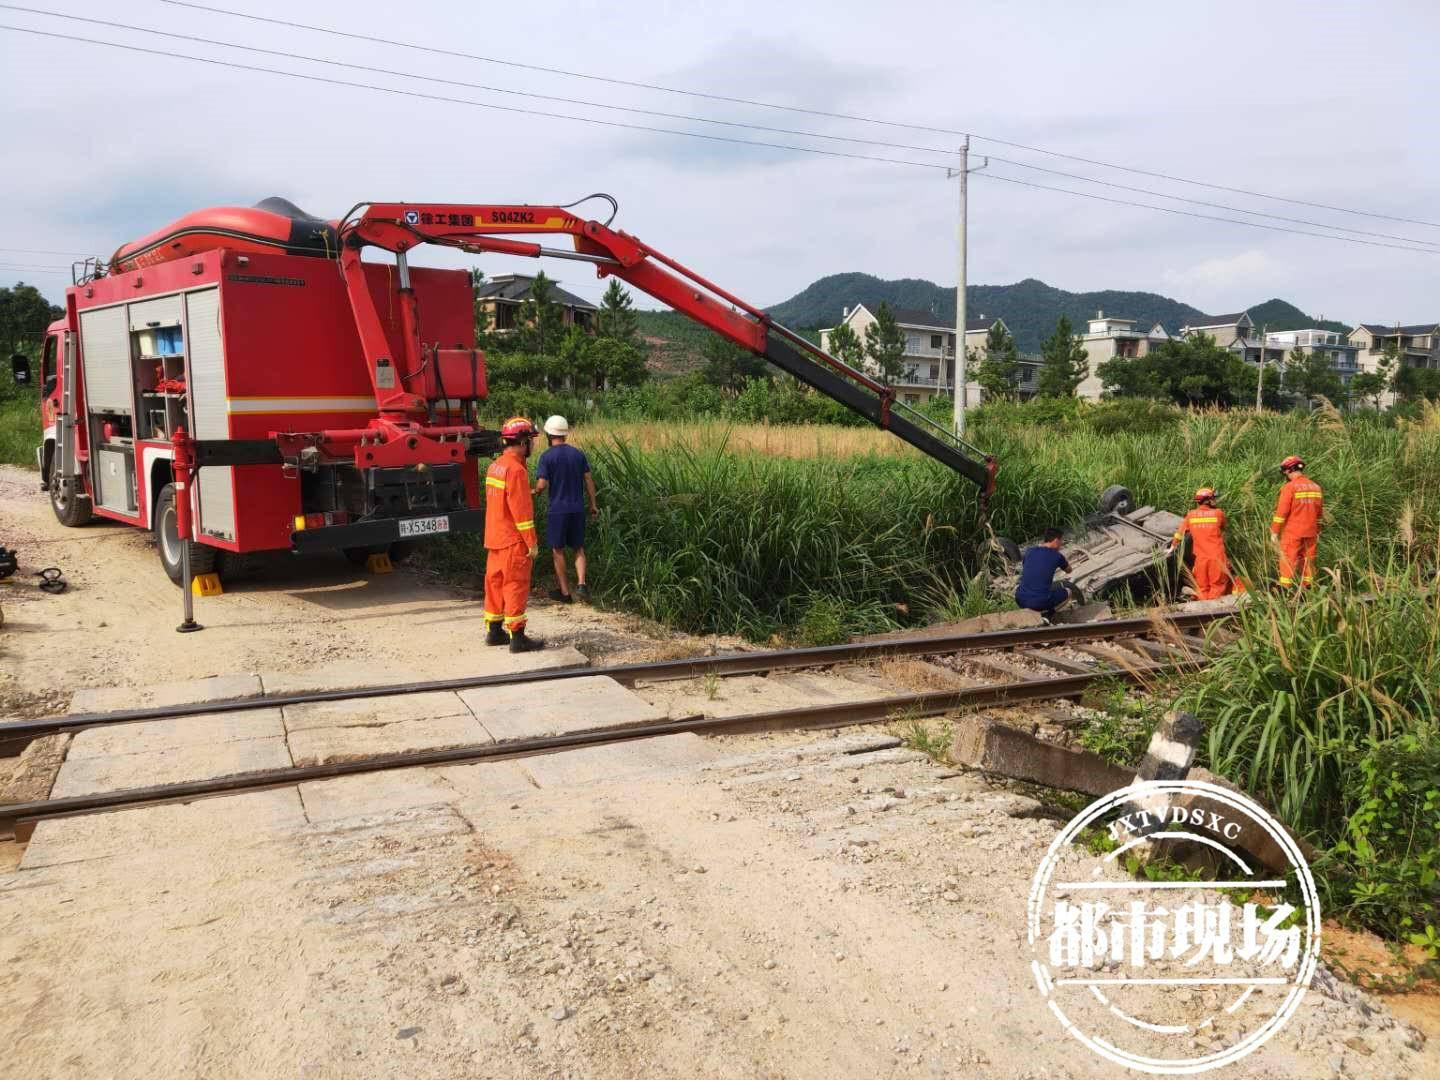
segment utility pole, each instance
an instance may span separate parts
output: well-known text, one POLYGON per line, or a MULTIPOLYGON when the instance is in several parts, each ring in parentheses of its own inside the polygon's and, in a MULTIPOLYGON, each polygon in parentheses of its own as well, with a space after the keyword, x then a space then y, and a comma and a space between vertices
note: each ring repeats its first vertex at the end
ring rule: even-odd
POLYGON ((1265 349, 1267 338, 1268 323, 1262 327, 1260 338, 1259 371, 1257 381, 1257 388, 1255 408, 1258 414, 1262 409, 1262 400, 1265 365, 1265 349))
POLYGON ((968 402, 968 386, 966 334, 967 313, 966 306, 967 271, 968 176, 972 172, 979 171, 988 165, 988 156, 981 166, 971 169, 968 164, 969 158, 970 135, 966 135, 960 150, 960 166, 958 170, 947 170, 947 178, 959 178, 958 255, 958 266, 955 361, 955 383, 952 389, 954 412, 954 427, 957 435, 964 437, 968 402))

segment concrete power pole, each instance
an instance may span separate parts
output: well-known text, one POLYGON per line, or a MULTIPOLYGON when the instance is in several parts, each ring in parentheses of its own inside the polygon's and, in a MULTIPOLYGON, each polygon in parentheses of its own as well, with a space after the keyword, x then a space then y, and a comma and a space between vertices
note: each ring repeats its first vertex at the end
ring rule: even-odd
POLYGON ((1262 327, 1260 338, 1259 368, 1257 382, 1257 390, 1255 408, 1258 414, 1263 408, 1263 388, 1266 358, 1265 353, 1268 323, 1262 327))
POLYGON ((988 165, 988 157, 981 166, 972 169, 968 165, 970 138, 967 134, 960 150, 960 166, 958 170, 947 170, 947 177, 959 179, 958 264, 955 362, 955 383, 953 387, 954 427, 957 434, 963 438, 966 428, 966 413, 968 406, 968 384, 966 336, 967 311, 966 304, 967 274, 968 180, 969 173, 979 171, 988 165))

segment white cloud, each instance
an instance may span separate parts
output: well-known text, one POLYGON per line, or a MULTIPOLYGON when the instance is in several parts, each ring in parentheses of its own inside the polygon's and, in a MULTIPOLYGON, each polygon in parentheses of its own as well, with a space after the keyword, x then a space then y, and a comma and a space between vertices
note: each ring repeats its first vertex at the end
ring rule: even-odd
POLYGON ((1237 309, 1280 294, 1292 285, 1290 264, 1258 249, 1250 249, 1233 254, 1203 259, 1183 267, 1165 270, 1161 275, 1164 291, 1206 310, 1237 309))

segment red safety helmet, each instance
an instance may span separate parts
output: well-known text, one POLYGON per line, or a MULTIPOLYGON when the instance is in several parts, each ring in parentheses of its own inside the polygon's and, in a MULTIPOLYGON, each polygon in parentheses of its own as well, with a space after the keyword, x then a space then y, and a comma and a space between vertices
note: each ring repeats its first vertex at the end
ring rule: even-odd
POLYGON ((500 433, 503 440, 520 440, 537 436, 538 432, 533 423, 528 418, 516 416, 509 419, 501 426, 500 433))
POLYGON ((1298 469, 1303 470, 1305 466, 1304 460, 1297 455, 1290 455, 1283 459, 1279 467, 1282 472, 1298 469))
POLYGON ((1202 487, 1195 492, 1194 499, 1195 503, 1200 503, 1218 498, 1218 493, 1213 487, 1202 487))

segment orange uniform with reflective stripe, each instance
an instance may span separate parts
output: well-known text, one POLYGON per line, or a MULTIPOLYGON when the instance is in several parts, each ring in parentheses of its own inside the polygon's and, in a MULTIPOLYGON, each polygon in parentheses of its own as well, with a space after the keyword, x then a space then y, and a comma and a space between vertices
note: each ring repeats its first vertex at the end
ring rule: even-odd
POLYGON ((1187 533, 1191 538, 1193 559, 1192 574, 1194 578, 1196 594, 1199 599, 1213 599, 1227 595, 1232 591, 1232 580, 1224 543, 1224 531, 1227 521, 1224 511, 1216 507, 1200 506, 1187 513, 1174 534, 1174 542, 1179 544, 1187 533))
POLYGON ((533 502, 527 465, 519 455, 506 449, 490 466, 485 477, 486 493, 486 518, 484 542, 487 549, 498 550, 517 544, 533 545, 536 541, 533 502))
POLYGON ((511 632, 524 629, 532 568, 529 549, 537 543, 528 469, 524 459, 507 449, 490 466, 486 475, 486 520, 484 540, 487 551, 484 618, 487 623, 503 622, 511 632))
POLYGON ((1318 538, 1323 518, 1323 492, 1319 485, 1302 474, 1289 479, 1282 487, 1272 519, 1271 532, 1280 540, 1279 571, 1278 581, 1283 586, 1295 585, 1297 579, 1301 585, 1311 585, 1318 538))

